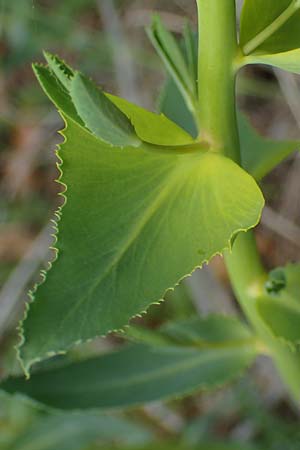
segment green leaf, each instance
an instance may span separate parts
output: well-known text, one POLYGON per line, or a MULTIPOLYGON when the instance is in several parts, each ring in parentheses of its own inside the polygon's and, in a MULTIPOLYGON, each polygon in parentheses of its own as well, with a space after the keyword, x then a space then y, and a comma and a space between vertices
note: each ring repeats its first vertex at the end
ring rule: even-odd
POLYGON ((253 341, 253 337, 251 332, 238 318, 216 314, 205 317, 194 317, 190 319, 173 322, 168 323, 160 328, 160 333, 166 338, 168 338, 178 345, 192 346, 209 348, 219 345, 233 345, 234 343, 237 345, 248 342, 253 341))
POLYGON ((71 81, 75 74, 72 68, 68 66, 65 62, 61 60, 58 56, 50 54, 49 52, 44 52, 44 56, 47 62, 50 69, 67 91, 69 91, 71 87, 71 81))
POLYGON ((281 53, 300 48, 300 35, 299 31, 300 15, 300 5, 299 0, 244 0, 241 16, 240 38, 240 42, 243 48, 251 41, 257 37, 268 28, 269 32, 264 35, 262 35, 258 46, 253 49, 250 53, 266 54, 281 53))
POLYGON ((247 56, 244 62, 249 64, 259 63, 273 65, 285 70, 298 73, 300 72, 300 4, 299 0, 245 0, 242 11, 241 18, 240 45, 247 56))
POLYGON ((59 110, 66 116, 70 118, 81 126, 85 126, 83 122, 79 116, 74 106, 71 98, 68 91, 64 87, 50 70, 46 67, 42 65, 38 64, 33 64, 33 69, 36 76, 41 86, 45 93, 59 110))
POLYGON ((116 417, 102 415, 95 413, 86 412, 84 413, 66 413, 51 415, 38 419, 21 434, 10 447, 10 450, 81 450, 92 443, 99 442, 107 446, 110 443, 139 444, 150 438, 146 431, 130 422, 116 417))
POLYGON ((300 49, 296 49, 291 51, 279 53, 262 55, 251 55, 247 56, 244 60, 246 64, 261 64, 270 65, 292 73, 300 74, 300 49))
POLYGON ((184 44, 187 63, 191 79, 194 81, 193 91, 196 93, 198 92, 197 82, 198 76, 198 37, 196 33, 192 29, 190 22, 186 21, 183 32, 184 44))
POLYGON ((231 345, 235 343, 237 345, 249 342, 254 342, 253 336, 249 328, 244 325, 240 320, 234 317, 223 315, 212 314, 206 317, 193 316, 187 319, 172 321, 168 322, 157 329, 150 329, 140 326, 132 325, 126 329, 126 336, 138 342, 147 343, 153 345, 167 346, 176 345, 191 347, 204 348, 214 347, 218 345, 231 345))
POLYGON ((119 97, 114 96, 110 94, 106 94, 110 101, 114 103, 130 120, 138 137, 143 141, 157 145, 171 146, 180 145, 187 145, 193 143, 194 139, 185 131, 175 123, 169 119, 163 114, 159 115, 144 109, 119 97))
POLYGON ((154 47, 164 63, 166 68, 170 75, 177 85, 188 105, 189 109, 193 110, 195 101, 197 97, 196 86, 195 80, 191 75, 183 54, 173 35, 165 28, 159 16, 155 15, 153 18, 151 26, 147 31, 150 39, 154 47))
POLYGON ((170 77, 166 82, 166 83, 160 95, 158 105, 158 109, 170 119, 178 125, 189 133, 195 140, 199 133, 198 129, 193 116, 187 106, 183 96, 175 83, 170 77))
POLYGON ((271 331, 273 335, 295 345, 300 343, 300 264, 290 264, 284 268, 278 268, 270 273, 266 286, 267 290, 269 294, 259 299, 257 303, 257 308, 260 315, 271 331))
MULTIPOLYGON (((251 125, 244 114, 238 112, 238 123, 241 146, 241 158, 243 168, 257 180, 261 180, 266 175, 293 152, 300 148, 300 141, 279 141, 273 140, 260 136, 251 125)), ((185 104, 182 96, 172 80, 168 80, 160 99, 160 109, 171 119, 195 137, 196 127, 192 116, 185 104)))
POLYGON ((76 343, 123 327, 131 317, 143 311, 152 303, 162 299, 167 289, 171 288, 183 277, 224 249, 230 247, 231 239, 240 231, 250 229, 258 223, 264 202, 262 195, 254 180, 238 166, 230 160, 217 153, 201 151, 187 154, 157 153, 135 148, 110 148, 70 119, 64 132, 66 140, 58 155, 63 161, 61 181, 67 187, 66 200, 59 226, 57 249, 57 258, 45 281, 33 295, 37 298, 30 306, 28 316, 23 324, 25 337, 20 352, 26 369, 35 361, 53 354, 66 350, 76 343))
POLYGON ((252 343, 247 342, 236 345, 222 345, 213 348, 200 350, 189 348, 163 347, 151 347, 140 345, 134 345, 124 348, 119 351, 51 370, 33 374, 28 382, 25 378, 9 379, 2 384, 1 388, 8 392, 16 392, 24 394, 40 402, 52 407, 66 409, 105 408, 126 407, 165 398, 169 398, 190 393, 196 389, 205 389, 214 388, 235 378, 252 362, 256 354, 256 350, 252 343))
POLYGON ((300 141, 277 141, 265 138, 259 135, 251 125, 244 115, 240 113, 238 116, 238 121, 241 145, 241 153, 242 165, 246 171, 250 173, 256 180, 260 180, 279 164, 281 162, 298 148, 299 149, 300 145, 300 141))
POLYGON ((109 99, 93 82, 83 75, 77 72, 71 80, 70 94, 75 107, 79 115, 84 122, 86 126, 93 134, 107 143, 121 147, 132 146, 139 146, 141 142, 136 135, 133 126, 129 120, 109 99))
MULTIPOLYGON (((194 142, 193 138, 181 128, 162 114, 159 115, 146 110, 121 98, 105 93, 106 97, 124 114, 126 115, 134 127, 136 133, 140 139, 151 144, 171 146, 180 145, 187 145, 194 142)), ((68 91, 64 87, 56 76, 57 71, 63 78, 65 72, 58 72, 63 64, 60 60, 60 66, 54 66, 56 72, 51 73, 50 69, 40 65, 34 65, 34 71, 44 91, 62 113, 75 121, 84 127, 84 123, 80 118, 73 103, 68 91)), ((51 61, 56 60, 57 57, 47 54, 48 59, 51 61)), ((71 86, 70 79, 67 88, 71 86)), ((51 68, 53 71, 53 63, 51 68)), ((100 95, 102 94, 99 89, 100 95)))
POLYGON ((293 302, 284 301, 277 299, 272 299, 267 297, 263 297, 257 301, 257 308, 261 317, 268 326, 274 336, 281 338, 293 344, 300 344, 300 305, 293 302))

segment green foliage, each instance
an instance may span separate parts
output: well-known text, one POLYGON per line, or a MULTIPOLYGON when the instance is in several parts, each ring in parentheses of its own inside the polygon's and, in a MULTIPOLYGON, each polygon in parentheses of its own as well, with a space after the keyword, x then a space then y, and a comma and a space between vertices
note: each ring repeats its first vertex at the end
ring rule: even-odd
MULTIPOLYGON (((56 258, 32 293, 21 328, 20 359, 27 376, 32 364, 56 355, 65 353, 75 345, 116 330, 136 342, 111 352, 71 363, 66 357, 61 364, 38 366, 29 381, 22 377, 7 379, 1 387, 8 392, 25 394, 40 403, 59 409, 121 408, 167 398, 177 398, 199 389, 213 389, 235 378, 252 363, 260 347, 271 354, 296 397, 298 393, 299 352, 291 352, 300 340, 299 265, 273 271, 265 285, 266 274, 259 261, 253 241, 243 234, 258 224, 264 201, 255 179, 260 180, 297 147, 299 142, 289 141, 277 142, 260 137, 241 114, 236 114, 234 70, 247 63, 261 62, 300 72, 299 55, 300 39, 299 28, 300 0, 245 0, 241 19, 240 48, 236 40, 234 1, 198 0, 201 28, 200 53, 192 29, 186 24, 182 48, 156 15, 148 31, 149 36, 172 78, 167 84, 161 103, 164 114, 156 114, 105 92, 88 78, 70 67, 56 56, 45 53, 48 66, 34 65, 34 71, 44 91, 57 108, 65 123, 64 142, 58 150, 60 177, 65 203, 57 213, 56 258), (188 275, 228 248, 235 258, 235 271, 229 270, 234 289, 255 333, 237 319, 215 315, 168 323, 153 331, 136 326, 125 328, 132 317, 144 313, 151 304, 159 302, 188 275), (238 233, 241 245, 236 251, 235 240, 238 233), (220 3, 224 14, 216 16, 220 3), (206 100, 199 99, 199 91, 206 100)), ((34 423, 16 441, 14 449, 68 448, 81 449, 99 439, 110 442, 114 433, 135 434, 127 423, 88 412, 88 414, 47 416, 34 423)))
POLYGON ((248 63, 258 63, 274 65, 288 71, 300 73, 300 35, 299 31, 300 15, 300 4, 298 0, 245 0, 244 2, 241 19, 240 44, 245 54, 250 56, 246 59, 248 63))
POLYGON ((269 295, 261 298, 257 301, 257 308, 260 315, 271 331, 273 335, 286 341, 293 345, 300 344, 300 266, 291 264, 284 268, 277 269, 270 274, 269 280, 266 285, 269 295))
POLYGON ((77 72, 71 80, 70 87, 70 94, 74 105, 79 115, 89 130, 96 136, 105 142, 116 146, 123 147, 131 146, 135 147, 141 144, 134 131, 134 129, 128 118, 116 107, 100 89, 95 86, 91 80, 77 72))
POLYGON ((4 382, 1 387, 8 392, 17 392, 25 394, 38 401, 52 407, 64 409, 75 409, 125 407, 164 398, 176 397, 190 393, 196 389, 210 389, 215 388, 237 377, 243 369, 249 366, 256 354, 255 343, 252 339, 241 340, 237 341, 235 331, 231 337, 227 331, 227 341, 211 343, 202 342, 202 348, 168 346, 156 347, 141 345, 132 345, 112 353, 60 367, 32 374, 29 381, 23 378, 11 378, 4 382))
POLYGON ((148 439, 147 432, 143 432, 141 427, 136 426, 128 421, 116 417, 101 415, 98 413, 84 412, 86 413, 78 413, 52 414, 38 419, 22 433, 18 437, 8 449, 11 450, 84 450, 87 446, 100 441, 105 449, 112 442, 119 444, 124 441, 136 445, 148 439))
MULTIPOLYGON (((98 98, 99 104, 103 95, 94 93, 86 100, 80 77, 80 101, 72 103, 74 77, 71 83, 71 96, 46 68, 36 67, 36 72, 44 89, 66 117, 65 142, 58 154, 63 161, 60 182, 67 187, 57 246, 57 259, 45 282, 37 290, 38 301, 32 302, 24 326, 24 342, 20 351, 26 370, 33 362, 69 348, 77 342, 86 340, 124 326, 132 316, 146 309, 150 303, 161 300, 167 289, 172 287, 183 277, 227 247, 237 232, 249 229, 258 222, 263 204, 263 198, 253 179, 230 160, 213 151, 206 151, 197 142, 192 146, 173 146, 166 152, 166 147, 143 145, 139 147, 112 148, 83 128, 81 119, 86 120, 85 111, 89 111, 91 98, 98 98), (157 261, 161 261, 159 273, 157 269, 157 261)), ((97 116, 98 132, 108 133, 108 118, 112 118, 115 110, 95 104, 100 112, 97 116)), ((129 105, 126 109, 134 125, 136 110, 129 105)), ((138 124, 139 135, 144 134, 141 120, 138 124)), ((115 121, 119 124, 120 115, 125 116, 119 109, 115 121)), ((156 116, 153 123, 156 127, 160 116, 156 116)), ((167 120, 161 117, 162 125, 167 120)), ((150 132, 147 124, 145 133, 150 132)))
POLYGON ((187 27, 185 34, 185 40, 187 56, 187 61, 185 58, 175 39, 171 33, 166 30, 159 16, 153 16, 152 25, 148 29, 148 35, 157 52, 164 63, 166 68, 171 76, 175 81, 185 100, 190 110, 194 112, 195 108, 195 98, 197 98, 197 84, 195 75, 197 73, 194 66, 195 56, 195 47, 191 33, 191 32, 187 27))

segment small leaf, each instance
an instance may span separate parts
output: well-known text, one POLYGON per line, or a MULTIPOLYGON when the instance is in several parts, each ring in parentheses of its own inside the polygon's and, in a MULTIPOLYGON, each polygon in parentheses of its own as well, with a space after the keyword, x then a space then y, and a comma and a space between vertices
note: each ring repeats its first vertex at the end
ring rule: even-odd
POLYGON ((98 137, 107 143, 121 147, 133 146, 135 147, 141 144, 141 142, 136 135, 133 126, 129 120, 109 99, 101 90, 94 85, 94 83, 83 75, 77 72, 74 76, 71 81, 70 95, 77 111, 79 115, 89 130, 98 137))
POLYGON ((242 344, 244 342, 250 342, 253 338, 251 331, 243 324, 237 318, 223 315, 210 315, 206 317, 194 317, 190 319, 168 323, 160 328, 160 333, 167 338, 172 339, 177 345, 194 346, 206 348, 215 347, 219 345, 224 346, 236 343, 236 345, 242 344))
POLYGON ((186 132, 175 123, 162 114, 159 115, 144 109, 119 97, 114 96, 110 94, 106 94, 110 101, 114 103, 118 109, 120 109, 130 120, 138 137, 143 141, 157 145, 171 146, 192 144, 195 140, 186 132))
POLYGON ((247 56, 244 60, 245 64, 261 64, 270 65, 292 73, 300 74, 300 49, 296 49, 286 52, 282 52, 280 53, 256 55, 257 54, 247 56))
POLYGON ((287 282, 285 272, 280 268, 279 268, 270 272, 268 281, 265 284, 267 292, 271 295, 278 295, 282 290, 286 288, 287 282))
POLYGON ((191 76, 184 57, 180 48, 172 34, 165 28, 159 16, 155 15, 153 18, 151 27, 147 29, 148 35, 154 47, 164 63, 167 70, 172 78, 176 83, 179 89, 187 102, 189 109, 193 110, 195 100, 197 97, 197 93, 195 90, 196 82, 191 76))
POLYGON ((281 288, 276 290, 271 290, 270 295, 285 301, 285 300, 295 302, 296 304, 300 304, 300 264, 289 264, 284 267, 280 267, 270 272, 269 277, 266 283, 266 287, 273 285, 274 288, 274 283, 276 280, 276 286, 281 288))
POLYGON ((240 40, 241 45, 244 49, 250 47, 249 43, 252 43, 251 50, 244 53, 248 54, 268 54, 281 53, 300 48, 300 35, 299 31, 300 19, 300 2, 297 0, 245 0, 243 6, 241 17, 240 40), (257 39, 259 35, 261 39, 257 39))
POLYGON ((241 145, 241 153, 242 165, 246 171, 250 173, 255 179, 260 180, 281 162, 300 147, 300 141, 277 141, 265 138, 259 135, 251 125, 245 116, 241 112, 238 116, 238 120, 241 145))
POLYGON ((133 345, 116 352, 51 370, 33 374, 28 382, 23 378, 9 379, 2 384, 1 388, 8 392, 16 392, 25 394, 34 399, 49 406, 62 409, 76 409, 126 407, 165 398, 169 398, 190 393, 196 389, 203 389, 214 388, 235 378, 247 367, 251 364, 256 354, 255 349, 252 344, 246 344, 199 350, 173 347, 154 348, 141 345, 133 345))
POLYGON ((44 52, 44 56, 48 64, 50 69, 57 78, 65 88, 68 92, 70 89, 71 85, 71 81, 75 74, 73 70, 65 62, 61 60, 58 56, 50 54, 49 52, 44 52))
POLYGON ((243 7, 241 18, 240 44, 246 57, 244 59, 244 64, 265 64, 275 66, 291 72, 300 73, 300 35, 299 31, 300 23, 300 2, 297 0, 245 0, 243 7))
POLYGON ((60 111, 66 116, 70 118, 81 126, 85 126, 83 122, 79 116, 74 106, 71 98, 68 92, 58 80, 51 72, 48 68, 38 64, 34 64, 33 67, 34 72, 42 88, 46 94, 49 98, 60 111))

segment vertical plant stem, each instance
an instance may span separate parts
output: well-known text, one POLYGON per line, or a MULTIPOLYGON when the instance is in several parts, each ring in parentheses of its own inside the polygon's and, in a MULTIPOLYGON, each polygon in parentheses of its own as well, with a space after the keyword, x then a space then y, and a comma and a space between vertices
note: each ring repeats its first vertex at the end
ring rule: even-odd
MULTIPOLYGON (((201 125, 201 134, 207 140, 215 144, 221 152, 240 164, 240 154, 239 137, 236 116, 235 77, 234 61, 238 50, 236 31, 236 23, 235 0, 197 0, 199 16, 199 66, 198 82, 200 107, 199 108, 199 118, 201 125)), ((286 345, 273 337, 258 314, 256 307, 257 300, 265 294, 264 285, 267 275, 260 258, 253 232, 239 234, 234 243, 232 251, 225 254, 225 261, 236 297, 247 318, 267 347, 282 377, 287 385, 292 396, 298 400, 300 396, 300 353, 294 352, 286 345)))
POLYGON ((199 16, 199 61, 198 65, 199 109, 199 120, 201 124, 201 134, 208 140, 214 143, 215 147, 239 163, 240 158, 235 105, 235 74, 233 62, 238 50, 236 27, 235 0, 197 0, 199 16))

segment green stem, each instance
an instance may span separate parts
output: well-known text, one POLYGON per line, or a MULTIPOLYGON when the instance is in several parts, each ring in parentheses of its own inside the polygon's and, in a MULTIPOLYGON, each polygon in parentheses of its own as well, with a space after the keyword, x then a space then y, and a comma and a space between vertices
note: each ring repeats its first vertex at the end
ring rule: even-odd
POLYGON ((245 55, 249 55, 271 36, 281 27, 285 24, 290 17, 300 8, 300 4, 299 0, 294 0, 274 21, 247 43, 245 45, 243 48, 243 52, 245 55))
POLYGON ((249 231, 248 233, 239 235, 235 241, 232 253, 227 252, 225 256, 225 260, 227 268, 232 284, 233 289, 241 307, 249 321, 252 325, 260 339, 264 342, 282 378, 286 384, 292 397, 299 401, 300 397, 300 352, 291 350, 289 346, 283 342, 273 337, 269 330, 257 312, 256 302, 262 295, 266 295, 264 286, 266 279, 266 273, 262 265, 253 234, 249 231))
MULTIPOLYGON (((216 144, 218 149, 238 163, 240 159, 240 154, 238 130, 236 119, 235 76, 234 64, 238 51, 237 47, 235 5, 235 0, 197 0, 199 15, 199 92, 200 98, 199 117, 201 124, 202 138, 216 144)), ((236 297, 247 318, 252 325, 258 336, 264 343, 271 355, 292 396, 298 399, 300 398, 300 353, 294 352, 283 343, 273 337, 257 312, 256 305, 257 300, 265 293, 264 286, 267 275, 260 258, 253 233, 254 232, 241 233, 235 240, 232 251, 225 254, 225 261, 236 297)))
POLYGON ((201 125, 201 137, 212 143, 216 149, 238 162, 240 159, 235 106, 235 78, 234 61, 238 51, 236 29, 235 0, 197 0, 199 15, 199 52, 198 75, 199 99, 199 121, 201 125))

